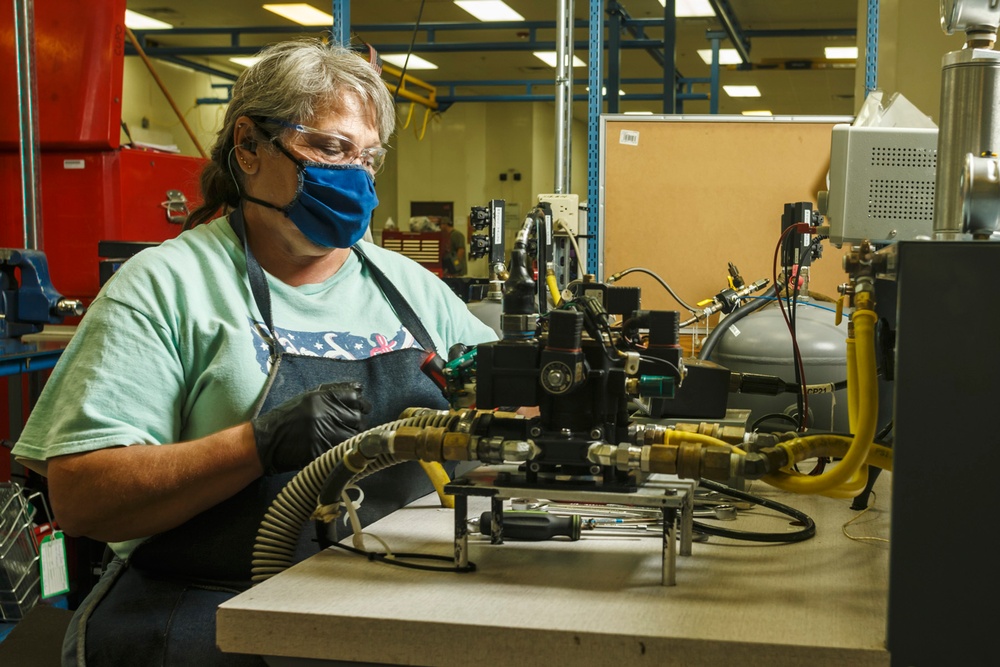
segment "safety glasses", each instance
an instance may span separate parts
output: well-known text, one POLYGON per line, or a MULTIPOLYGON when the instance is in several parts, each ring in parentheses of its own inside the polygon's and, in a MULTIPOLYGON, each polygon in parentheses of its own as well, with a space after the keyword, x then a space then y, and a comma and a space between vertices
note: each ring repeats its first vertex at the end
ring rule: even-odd
POLYGON ((291 123, 280 119, 268 118, 267 121, 298 132, 302 140, 302 145, 298 147, 303 150, 311 161, 332 164, 360 164, 373 174, 377 173, 384 165, 387 149, 381 146, 361 148, 339 133, 321 130, 303 125, 291 123))

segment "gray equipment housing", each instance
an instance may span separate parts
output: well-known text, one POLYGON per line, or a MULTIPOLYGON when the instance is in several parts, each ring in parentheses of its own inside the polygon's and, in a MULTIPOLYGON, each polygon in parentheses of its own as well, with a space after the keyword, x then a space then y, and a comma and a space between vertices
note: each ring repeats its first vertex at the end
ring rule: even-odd
POLYGON ((832 129, 830 175, 825 214, 829 221, 831 243, 839 247, 866 239, 878 245, 894 241, 929 237, 933 232, 938 143, 938 130, 933 128, 866 127, 838 124, 832 129))

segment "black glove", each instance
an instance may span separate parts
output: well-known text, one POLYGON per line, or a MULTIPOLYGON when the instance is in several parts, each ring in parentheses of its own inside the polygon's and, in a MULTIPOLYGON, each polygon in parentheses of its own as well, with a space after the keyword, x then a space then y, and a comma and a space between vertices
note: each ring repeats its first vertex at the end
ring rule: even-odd
POLYGON ((294 397, 261 416, 251 420, 258 453, 266 474, 271 474, 300 470, 326 451, 362 431, 365 425, 364 415, 371 411, 371 404, 361 397, 361 384, 357 382, 343 382, 323 385, 294 397))

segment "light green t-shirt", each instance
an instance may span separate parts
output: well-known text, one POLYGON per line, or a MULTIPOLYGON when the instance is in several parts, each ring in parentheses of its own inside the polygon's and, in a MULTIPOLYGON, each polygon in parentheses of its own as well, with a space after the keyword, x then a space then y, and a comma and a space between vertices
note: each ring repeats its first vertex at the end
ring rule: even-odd
MULTIPOLYGON (((127 261, 98 294, 52 373, 12 453, 30 468, 43 472, 45 459, 119 445, 174 443, 205 436, 249 419, 263 389, 269 368, 261 317, 251 295, 242 246, 224 217, 139 253, 127 261)), ((324 283, 292 287, 268 275, 275 333, 286 351, 351 360, 419 345, 399 320, 362 260, 353 252, 341 269, 324 283)), ((442 357, 456 343, 472 345, 497 339, 493 330, 473 316, 443 281, 405 256, 362 241, 361 248, 397 287, 421 319, 442 357)))

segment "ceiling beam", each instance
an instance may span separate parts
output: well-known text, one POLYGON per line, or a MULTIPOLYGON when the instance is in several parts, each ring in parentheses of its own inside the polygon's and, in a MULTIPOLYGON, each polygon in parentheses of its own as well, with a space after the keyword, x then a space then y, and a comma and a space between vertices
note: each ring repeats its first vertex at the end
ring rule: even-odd
POLYGON ((729 38, 744 64, 750 64, 750 43, 743 30, 728 1, 729 0, 709 0, 709 1, 729 38))

